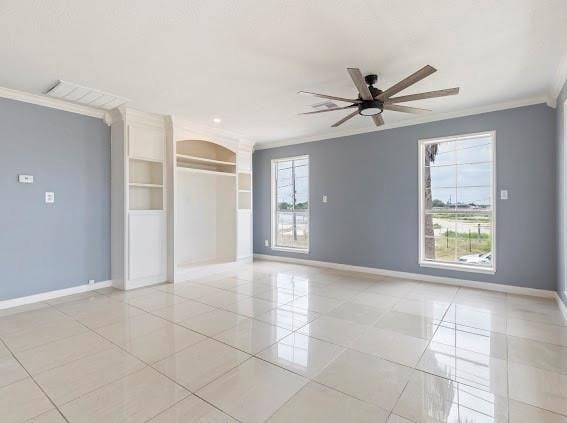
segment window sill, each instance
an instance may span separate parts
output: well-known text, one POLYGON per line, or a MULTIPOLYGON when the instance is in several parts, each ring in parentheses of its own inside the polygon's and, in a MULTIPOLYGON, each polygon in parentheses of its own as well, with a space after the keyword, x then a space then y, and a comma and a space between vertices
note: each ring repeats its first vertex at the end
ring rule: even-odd
POLYGON ((309 253, 309 249, 292 248, 286 247, 280 247, 274 246, 270 248, 275 251, 290 252, 294 253, 307 254, 309 253))
POLYGON ((493 267, 489 268, 466 265, 435 262, 423 261, 419 262, 420 267, 434 268, 438 269, 458 271, 475 273, 488 274, 495 274, 497 270, 493 267))

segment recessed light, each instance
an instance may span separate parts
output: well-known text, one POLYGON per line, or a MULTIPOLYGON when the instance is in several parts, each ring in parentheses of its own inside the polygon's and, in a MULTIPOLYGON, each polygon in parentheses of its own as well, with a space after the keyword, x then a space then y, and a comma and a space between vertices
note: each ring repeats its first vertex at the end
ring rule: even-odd
POLYGON ((219 117, 215 117, 214 119, 213 117, 213 122, 217 124, 221 123, 222 121, 219 117))

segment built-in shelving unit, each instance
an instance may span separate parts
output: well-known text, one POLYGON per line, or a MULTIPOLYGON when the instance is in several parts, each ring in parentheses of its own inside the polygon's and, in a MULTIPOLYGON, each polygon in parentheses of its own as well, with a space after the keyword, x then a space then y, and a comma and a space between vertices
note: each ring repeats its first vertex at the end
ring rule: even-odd
POLYGON ((164 282, 167 278, 167 225, 165 172, 166 122, 164 117, 124 108, 113 111, 111 132, 112 190, 112 274, 113 286, 123 289, 131 289, 155 283, 164 282))

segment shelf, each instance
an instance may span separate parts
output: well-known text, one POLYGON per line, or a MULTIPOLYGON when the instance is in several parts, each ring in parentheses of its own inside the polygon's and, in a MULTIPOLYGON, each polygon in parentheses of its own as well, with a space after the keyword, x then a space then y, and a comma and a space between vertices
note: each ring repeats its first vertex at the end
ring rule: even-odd
POLYGON ((199 169, 181 166, 177 165, 177 170, 182 170, 187 172, 198 173, 216 175, 235 177, 236 175, 237 174, 233 173, 217 171, 203 169, 199 169))
POLYGON ((180 159, 188 161, 195 161, 199 162, 215 164, 219 164, 235 166, 236 162, 218 160, 195 156, 180 154, 176 154, 177 159, 180 159))
POLYGON ((129 186, 132 187, 136 187, 155 188, 163 188, 163 185, 159 184, 155 184, 139 183, 129 183, 129 186))
POLYGON ((251 174, 249 173, 239 172, 238 175, 238 190, 241 192, 251 192, 252 186, 252 181, 251 174))
POLYGON ((129 158, 128 182, 131 187, 163 187, 163 164, 158 162, 147 160, 129 158))

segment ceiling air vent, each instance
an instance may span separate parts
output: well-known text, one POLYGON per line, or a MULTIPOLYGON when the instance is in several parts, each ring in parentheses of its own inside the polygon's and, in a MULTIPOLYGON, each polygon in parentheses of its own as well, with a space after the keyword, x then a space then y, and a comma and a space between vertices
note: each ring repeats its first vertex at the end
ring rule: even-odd
POLYGON ((337 104, 331 101, 325 101, 327 102, 318 103, 311 106, 314 110, 320 110, 333 109, 339 107, 337 104))
POLYGON ((111 110, 129 101, 128 99, 104 92, 82 86, 69 82, 60 80, 57 84, 48 91, 46 95, 68 101, 92 107, 111 110))

